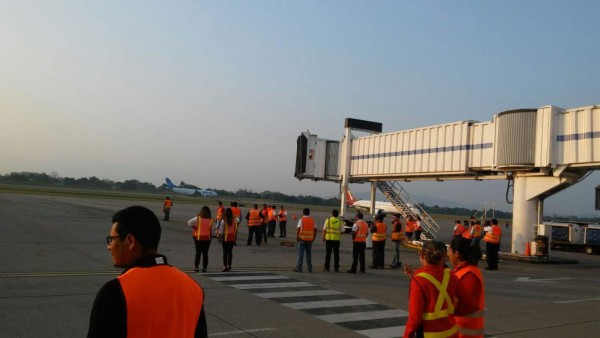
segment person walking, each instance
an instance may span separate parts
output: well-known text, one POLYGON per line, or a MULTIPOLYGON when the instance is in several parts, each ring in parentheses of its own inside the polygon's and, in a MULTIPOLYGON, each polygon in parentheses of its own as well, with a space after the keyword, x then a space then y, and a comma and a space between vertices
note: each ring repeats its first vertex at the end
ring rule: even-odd
POLYGON ((222 221, 224 215, 225 209, 225 208, 222 201, 218 201, 217 209, 216 214, 216 222, 219 223, 222 221))
POLYGON ((140 206, 132 206, 119 211, 113 215, 110 235, 106 237, 107 247, 111 254, 114 266, 125 269, 121 275, 103 285, 96 295, 91 312, 87 337, 92 338, 103 337, 207 337, 207 327, 204 306, 204 292, 199 284, 187 274, 168 264, 166 256, 157 253, 161 232, 161 225, 155 214, 148 209, 140 206))
POLYGON ((254 203, 253 209, 249 210, 246 216, 247 223, 248 227, 248 234, 247 245, 251 246, 253 237, 255 236, 256 245, 259 246, 261 245, 262 237, 262 230, 263 218, 261 213, 258 209, 258 205, 254 203))
POLYGON ((374 223, 371 228, 372 238, 373 243, 372 254, 372 265, 368 268, 375 269, 384 269, 385 248, 387 228, 386 224, 383 221, 384 217, 383 214, 378 214, 374 223))
POLYGON ((226 272, 231 271, 233 246, 235 245, 236 241, 238 227, 238 223, 239 219, 236 218, 233 212, 232 208, 226 208, 224 215, 223 221, 219 225, 218 231, 219 241, 222 245, 223 251, 223 266, 222 272, 226 272))
POLYGON ((491 230, 486 233, 484 240, 486 243, 486 255, 487 267, 483 268, 486 270, 498 270, 498 264, 499 256, 498 254, 502 235, 502 231, 500 226, 498 226, 498 220, 494 218, 491 221, 491 230))
POLYGON ((212 229, 214 220, 212 219, 210 210, 207 206, 203 206, 197 216, 188 221, 187 225, 192 228, 192 234, 195 246, 194 272, 199 272, 199 265, 200 259, 202 256, 202 272, 206 272, 209 259, 208 254, 212 236, 212 229))
POLYGON ((455 316, 455 320, 458 327, 458 336, 468 338, 483 337, 485 297, 483 277, 480 270, 477 265, 482 256, 480 248, 474 245, 468 240, 461 237, 456 237, 451 241, 448 252, 449 259, 453 266, 453 271, 459 280, 461 288, 468 290, 474 298, 478 300, 478 307, 477 311, 467 316, 455 316))
POLYGON ((296 267, 293 271, 298 272, 302 272, 304 254, 306 254, 307 269, 309 273, 312 272, 312 265, 311 254, 312 244, 316 237, 317 231, 313 217, 310 216, 310 210, 307 208, 303 208, 303 215, 300 219, 297 226, 297 236, 296 240, 298 244, 298 255, 296 267))
POLYGON ((365 274, 365 261, 366 239, 368 231, 368 225, 363 219, 363 214, 358 211, 355 217, 356 221, 353 225, 352 229, 353 247, 352 254, 353 260, 351 268, 346 273, 356 273, 357 265, 360 264, 360 272, 365 274))
POLYGON ((238 206, 238 202, 234 201, 230 203, 230 204, 233 216, 235 218, 238 225, 238 227, 242 220, 242 212, 240 208, 238 206))
POLYGON ((163 206, 163 210, 164 216, 163 221, 169 221, 170 212, 173 205, 173 203, 169 196, 166 196, 163 206))
POLYGON ((282 204, 280 207, 279 215, 278 213, 279 222, 280 236, 278 237, 284 238, 286 237, 286 233, 287 215, 287 211, 282 204))
POLYGON ((403 337, 407 338, 418 337, 456 337, 458 330, 455 320, 454 315, 465 315, 475 312, 478 306, 477 300, 464 288, 460 287, 458 279, 448 268, 444 266, 447 251, 445 243, 433 241, 423 241, 423 246, 419 253, 419 259, 422 267, 414 271, 410 266, 405 265, 404 272, 410 277, 409 296, 409 313, 403 337))
POLYGON ((325 242, 326 250, 324 269, 324 271, 329 272, 330 270, 331 255, 333 251, 334 259, 334 271, 337 272, 339 271, 339 252, 342 230, 342 222, 339 217, 339 210, 332 210, 331 216, 325 222, 323 229, 323 241, 325 242))
POLYGON ((392 263, 390 268, 397 268, 401 267, 402 263, 400 261, 400 251, 399 249, 402 242, 405 241, 405 237, 400 219, 399 215, 395 215, 392 224, 392 232, 391 239, 393 243, 394 247, 394 255, 392 263))

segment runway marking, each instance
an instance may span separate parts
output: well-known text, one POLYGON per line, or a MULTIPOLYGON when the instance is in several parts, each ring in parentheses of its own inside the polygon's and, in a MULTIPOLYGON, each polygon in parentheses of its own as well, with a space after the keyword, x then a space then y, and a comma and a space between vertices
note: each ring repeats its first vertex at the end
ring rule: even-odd
POLYGON ((241 330, 229 331, 225 332, 213 333, 209 336, 219 336, 223 335, 240 334, 250 333, 257 332, 267 331, 274 330, 274 328, 263 328, 261 329, 257 329, 241 330))
POLYGON ((597 301, 600 300, 600 298, 592 298, 588 299, 573 300, 567 301, 559 301, 553 302, 556 304, 576 303, 579 302, 593 301, 597 301))
MULTIPOLYGON (((221 273, 207 274, 206 277, 222 282, 234 288, 248 291, 259 297, 271 300, 292 309, 302 311, 324 321, 341 326, 365 336, 375 338, 389 338, 402 336, 408 315, 407 311, 391 308, 369 300, 357 298, 335 290, 330 290, 310 283, 298 281, 290 277, 278 275, 272 272, 254 272, 236 272, 233 276, 227 273, 221 273), (264 283, 246 283, 250 281, 264 281, 264 283)), ((226 333, 217 333, 210 336, 223 335, 226 333)), ((251 331, 239 331, 239 333, 251 331)))
POLYGON ((329 295, 333 295, 342 294, 341 292, 333 290, 310 290, 308 291, 293 291, 283 292, 261 293, 257 293, 258 296, 265 298, 280 298, 293 297, 312 296, 329 295))
POLYGON ((554 278, 536 279, 532 279, 529 277, 519 277, 514 280, 517 282, 534 282, 547 283, 551 283, 557 281, 566 280, 570 280, 573 278, 554 278))

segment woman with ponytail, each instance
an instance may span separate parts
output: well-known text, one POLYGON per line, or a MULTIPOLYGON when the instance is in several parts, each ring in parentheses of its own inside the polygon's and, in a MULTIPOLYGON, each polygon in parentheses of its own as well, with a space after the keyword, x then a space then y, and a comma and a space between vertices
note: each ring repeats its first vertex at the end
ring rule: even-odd
POLYGON ((233 245, 235 245, 237 233, 238 224, 238 220, 234 216, 231 208, 226 208, 223 221, 219 224, 217 232, 218 232, 219 240, 222 245, 223 251, 223 264, 224 266, 222 270, 223 272, 227 272, 231 270, 233 245))

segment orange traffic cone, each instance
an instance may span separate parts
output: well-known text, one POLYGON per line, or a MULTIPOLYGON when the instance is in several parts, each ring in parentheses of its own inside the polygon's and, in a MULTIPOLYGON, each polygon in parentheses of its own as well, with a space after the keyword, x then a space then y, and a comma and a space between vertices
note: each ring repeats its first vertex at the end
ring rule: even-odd
POLYGON ((525 256, 531 256, 531 252, 530 243, 528 242, 526 242, 525 251, 525 256))
POLYGON ((297 220, 297 217, 295 211, 292 215, 292 219, 295 220, 297 220))

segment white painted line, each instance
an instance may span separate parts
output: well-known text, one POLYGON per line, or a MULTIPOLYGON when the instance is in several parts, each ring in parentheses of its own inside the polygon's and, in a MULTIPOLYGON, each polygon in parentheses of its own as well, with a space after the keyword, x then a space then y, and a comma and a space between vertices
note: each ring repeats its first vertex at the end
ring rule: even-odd
POLYGON ((391 318, 397 318, 408 317, 408 312, 402 310, 396 309, 390 310, 368 311, 362 312, 358 312, 335 314, 323 315, 315 316, 318 318, 331 323, 335 323, 355 321, 369 320, 391 318))
POLYGON ((308 287, 316 285, 305 282, 285 282, 283 283, 272 283, 250 284, 239 284, 229 285, 235 288, 245 290, 253 289, 268 288, 273 288, 296 287, 308 287))
POLYGON ((256 295, 265 298, 278 298, 293 297, 316 296, 329 295, 333 295, 344 294, 334 290, 308 290, 306 291, 294 291, 282 292, 260 293, 256 293, 256 295))
POLYGON ((405 326, 397 326, 395 327, 388 327, 379 329, 359 330, 354 332, 373 338, 385 338, 400 337, 404 334, 405 326))
POLYGON ((593 298, 589 299, 574 300, 566 301, 559 301, 553 302, 556 304, 574 303, 579 302, 593 301, 597 301, 600 300, 600 298, 593 298))
POLYGON ((246 276, 224 277, 212 277, 210 278, 216 281, 239 281, 260 280, 271 280, 290 279, 290 277, 279 275, 267 275, 263 276, 246 276))
POLYGON ((281 304, 294 309, 298 310, 307 309, 319 308, 340 307, 344 306, 367 305, 375 304, 377 303, 368 300, 360 299, 349 299, 345 300, 341 300, 319 301, 309 302, 287 303, 283 303, 281 304))
POLYGON ((570 280, 573 278, 556 278, 536 279, 532 279, 529 277, 519 277, 514 280, 517 282, 532 282, 549 283, 557 281, 566 280, 570 280))
POLYGON ((231 331, 215 333, 211 333, 208 335, 212 337, 214 336, 218 336, 236 334, 244 334, 248 333, 265 331, 274 330, 274 328, 264 328, 260 329, 256 329, 242 330, 231 331))

